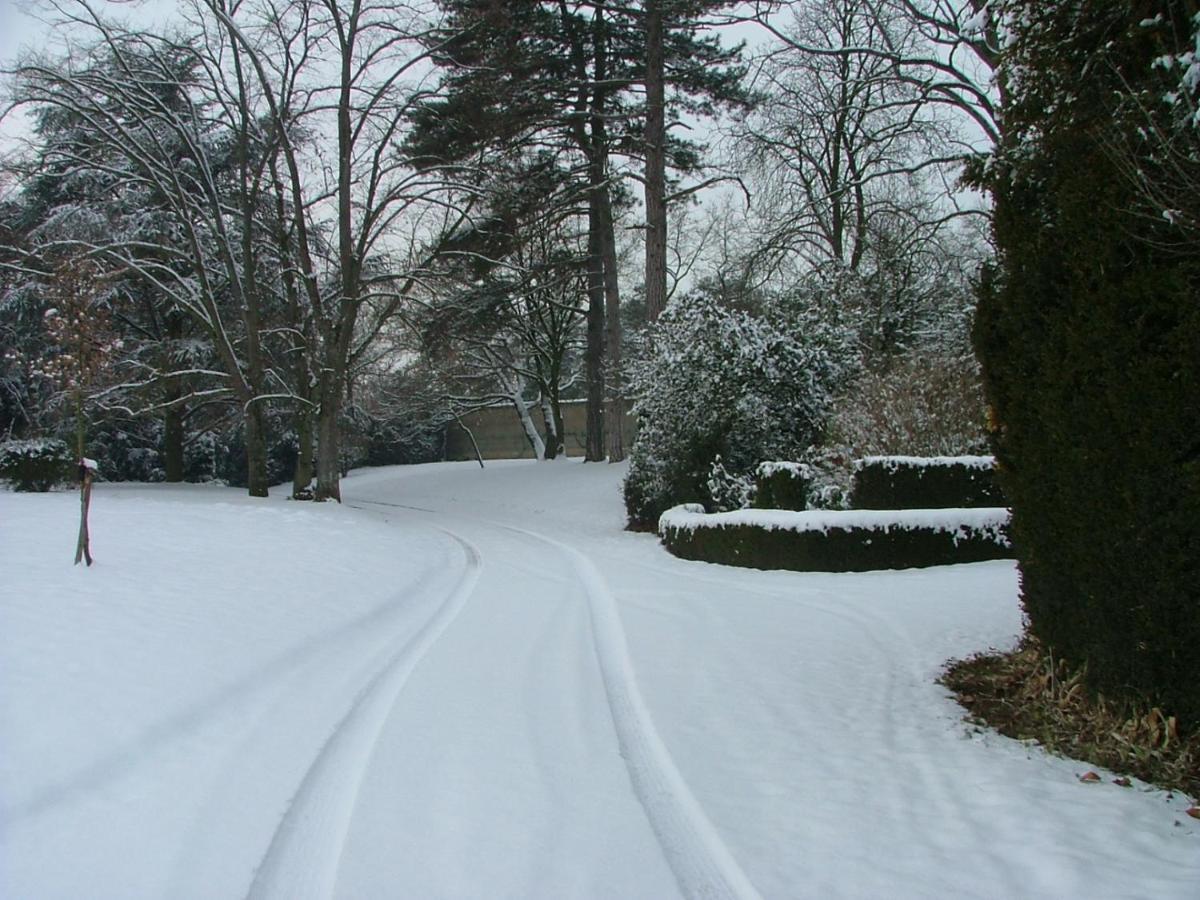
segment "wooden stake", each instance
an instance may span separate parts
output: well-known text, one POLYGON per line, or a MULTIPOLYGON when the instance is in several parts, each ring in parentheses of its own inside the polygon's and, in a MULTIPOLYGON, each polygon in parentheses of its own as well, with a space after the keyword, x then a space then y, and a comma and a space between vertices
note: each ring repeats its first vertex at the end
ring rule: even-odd
POLYGON ((81 518, 75 558, 76 566, 81 560, 85 560, 88 567, 94 562, 90 552, 90 540, 88 524, 88 517, 93 477, 93 471, 82 458, 79 464, 81 499, 81 518))

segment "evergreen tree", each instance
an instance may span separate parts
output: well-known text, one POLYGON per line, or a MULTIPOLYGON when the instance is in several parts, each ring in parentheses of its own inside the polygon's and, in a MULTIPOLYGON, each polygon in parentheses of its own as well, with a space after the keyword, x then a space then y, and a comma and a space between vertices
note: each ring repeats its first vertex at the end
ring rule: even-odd
MULTIPOLYGON (((416 115, 417 133, 408 148, 420 165, 456 168, 520 147, 538 146, 562 159, 586 192, 588 209, 588 459, 602 460, 606 453, 601 412, 606 376, 612 388, 620 360, 619 294, 613 200, 619 188, 614 157, 642 159, 646 156, 645 107, 640 91, 647 79, 645 11, 640 5, 612 4, 605 1, 497 4, 483 0, 442 0, 448 16, 445 31, 436 38, 445 45, 436 58, 445 71, 442 97, 425 105, 416 115)), ((661 56, 670 96, 665 105, 669 113, 711 114, 718 104, 747 104, 737 50, 724 50, 715 37, 701 35, 702 15, 721 3, 672 3, 663 20, 661 56)), ((664 160, 676 171, 695 171, 699 165, 701 147, 669 134, 662 135, 664 160)), ((619 458, 618 399, 611 390, 608 399, 609 459, 619 458)))
POLYGON ((1168 207, 1148 216, 1147 199, 1133 171, 1154 169, 1164 147, 1155 135, 1170 134, 1200 151, 1194 121, 1168 121, 1180 77, 1161 62, 1193 49, 1196 3, 1167 0, 1123 4, 1094 0, 1011 0, 1001 8, 1012 40, 1003 65, 1009 92, 1003 145, 990 168, 1001 267, 982 292, 975 335, 991 409, 993 444, 1013 512, 1013 533, 1022 573, 1022 599, 1032 633, 1057 656, 1086 666, 1089 687, 1110 696, 1150 700, 1184 721, 1200 724, 1200 684, 1195 677, 1194 653, 1200 642, 1200 337, 1200 258, 1177 252, 1179 232, 1168 207))

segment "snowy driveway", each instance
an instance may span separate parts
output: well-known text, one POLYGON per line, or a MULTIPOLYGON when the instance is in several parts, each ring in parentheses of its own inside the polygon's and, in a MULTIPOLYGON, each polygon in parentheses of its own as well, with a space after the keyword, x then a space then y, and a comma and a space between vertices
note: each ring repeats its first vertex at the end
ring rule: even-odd
POLYGON ((945 658, 1012 641, 1020 625, 1014 569, 1008 562, 859 576, 738 571, 670 558, 651 536, 622 533, 618 467, 561 462, 439 465, 357 472, 344 482, 345 508, 247 501, 217 489, 111 488, 97 492, 97 569, 73 570, 47 548, 71 497, 0 497, 0 897, 725 897, 1194 897, 1200 894, 1200 829, 1163 792, 1078 783, 1083 767, 998 737, 972 733, 934 678, 945 658))

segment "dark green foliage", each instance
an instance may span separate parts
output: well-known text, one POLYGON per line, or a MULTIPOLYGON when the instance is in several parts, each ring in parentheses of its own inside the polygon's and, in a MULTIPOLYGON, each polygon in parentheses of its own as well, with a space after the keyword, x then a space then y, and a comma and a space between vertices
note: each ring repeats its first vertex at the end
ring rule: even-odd
POLYGON ((1191 120, 1176 120, 1164 98, 1179 88, 1179 76, 1154 63, 1164 53, 1177 55, 1192 47, 1194 3, 1164 1, 1129 3, 1013 1, 1014 43, 1006 61, 1012 90, 1005 116, 1006 143, 989 171, 1002 266, 981 292, 975 338, 992 415, 993 441, 1002 482, 1013 509, 1013 532, 1022 574, 1022 599, 1032 632, 1056 656, 1087 667, 1088 688, 1115 698, 1150 701, 1187 723, 1200 723, 1200 684, 1194 663, 1200 642, 1200 302, 1200 254, 1194 240, 1182 254, 1179 241, 1189 239, 1139 178, 1152 171, 1183 204, 1196 194, 1187 177, 1195 165, 1162 166, 1167 138, 1196 158, 1200 139, 1191 120))
POLYGON ((58 485, 68 483, 75 477, 77 462, 66 443, 56 439, 40 439, 24 441, 10 441, 0 444, 0 478, 9 482, 14 490, 26 492, 45 492, 58 485))
POLYGON ((856 464, 850 507, 857 509, 919 509, 997 507, 1007 505, 992 468, 980 466, 969 461, 938 460, 904 457, 869 457, 856 464))
POLYGON ((976 530, 963 525, 956 534, 931 528, 894 525, 886 530, 852 527, 802 531, 772 529, 746 524, 715 525, 692 528, 662 528, 662 540, 671 553, 682 558, 753 568, 804 571, 845 572, 911 568, 1009 558, 1013 555, 1006 539, 986 530, 976 530))
POLYGON ((812 478, 808 467, 800 464, 784 464, 764 462, 757 469, 753 504, 754 508, 793 510, 801 511, 807 509, 809 489, 812 478))

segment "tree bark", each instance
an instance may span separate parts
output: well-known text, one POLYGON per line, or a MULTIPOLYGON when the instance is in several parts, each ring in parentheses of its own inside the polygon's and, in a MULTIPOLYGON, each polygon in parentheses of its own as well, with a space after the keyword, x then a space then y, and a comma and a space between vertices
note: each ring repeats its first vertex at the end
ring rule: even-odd
POLYGON ((537 430, 525 401, 519 392, 514 392, 510 399, 516 411, 527 439, 533 451, 535 460, 544 458, 546 453, 546 444, 537 430))
POLYGON ((660 0, 646 0, 645 9, 646 37, 646 119, 644 132, 645 148, 645 180, 644 195, 646 208, 645 237, 645 295, 648 321, 655 322, 665 307, 667 298, 666 250, 667 242, 666 183, 665 174, 665 101, 663 45, 663 18, 660 0))
POLYGON ((559 424, 554 415, 553 405, 549 392, 544 390, 540 402, 543 419, 545 425, 546 437, 543 457, 546 461, 555 459, 561 450, 561 441, 559 424))
POLYGON ((93 559, 90 553, 90 537, 88 520, 93 477, 92 471, 84 463, 81 456, 79 463, 80 475, 81 518, 74 563, 77 565, 81 560, 86 560, 86 565, 90 567, 93 563, 93 559))
MULTIPOLYGON (((178 402, 183 394, 183 386, 179 377, 171 377, 167 382, 165 389, 165 399, 168 404, 164 413, 164 426, 162 456, 166 483, 178 483, 184 480, 185 459, 184 454, 184 411, 178 402)), ((166 315, 166 330, 170 347, 183 337, 183 317, 177 311, 171 310, 166 315)))
POLYGON ((292 497, 298 498, 308 491, 313 479, 314 431, 313 414, 311 408, 303 407, 296 413, 297 453, 293 478, 292 497))
POLYGON ((266 417, 263 403, 253 403, 245 411, 243 419, 243 431, 247 468, 247 486, 249 495, 253 497, 268 497, 268 491, 266 417))
POLYGON ((600 233, 604 280, 606 327, 607 334, 606 359, 607 363, 605 379, 607 391, 605 411, 605 425, 607 456, 610 463, 621 462, 625 457, 622 423, 623 414, 622 365, 622 335, 615 235, 609 194, 606 186, 600 198, 600 233))
MULTIPOLYGON (((169 483, 178 483, 183 481, 185 464, 184 451, 184 440, 185 432, 182 409, 177 405, 171 405, 165 411, 162 455, 164 467, 165 481, 169 483)), ((177 400, 179 396, 178 387, 170 387, 168 391, 168 400, 177 400)))
POLYGON ((317 441, 316 468, 317 486, 314 499, 318 501, 334 500, 340 503, 340 439, 339 422, 343 389, 342 378, 339 372, 326 369, 321 374, 319 405, 317 417, 317 441))
POLYGON ((605 459, 604 419, 605 379, 605 298, 603 264, 600 243, 598 202, 594 189, 589 198, 589 227, 588 240, 589 256, 587 278, 588 299, 586 360, 587 416, 585 451, 585 461, 599 462, 605 459))

